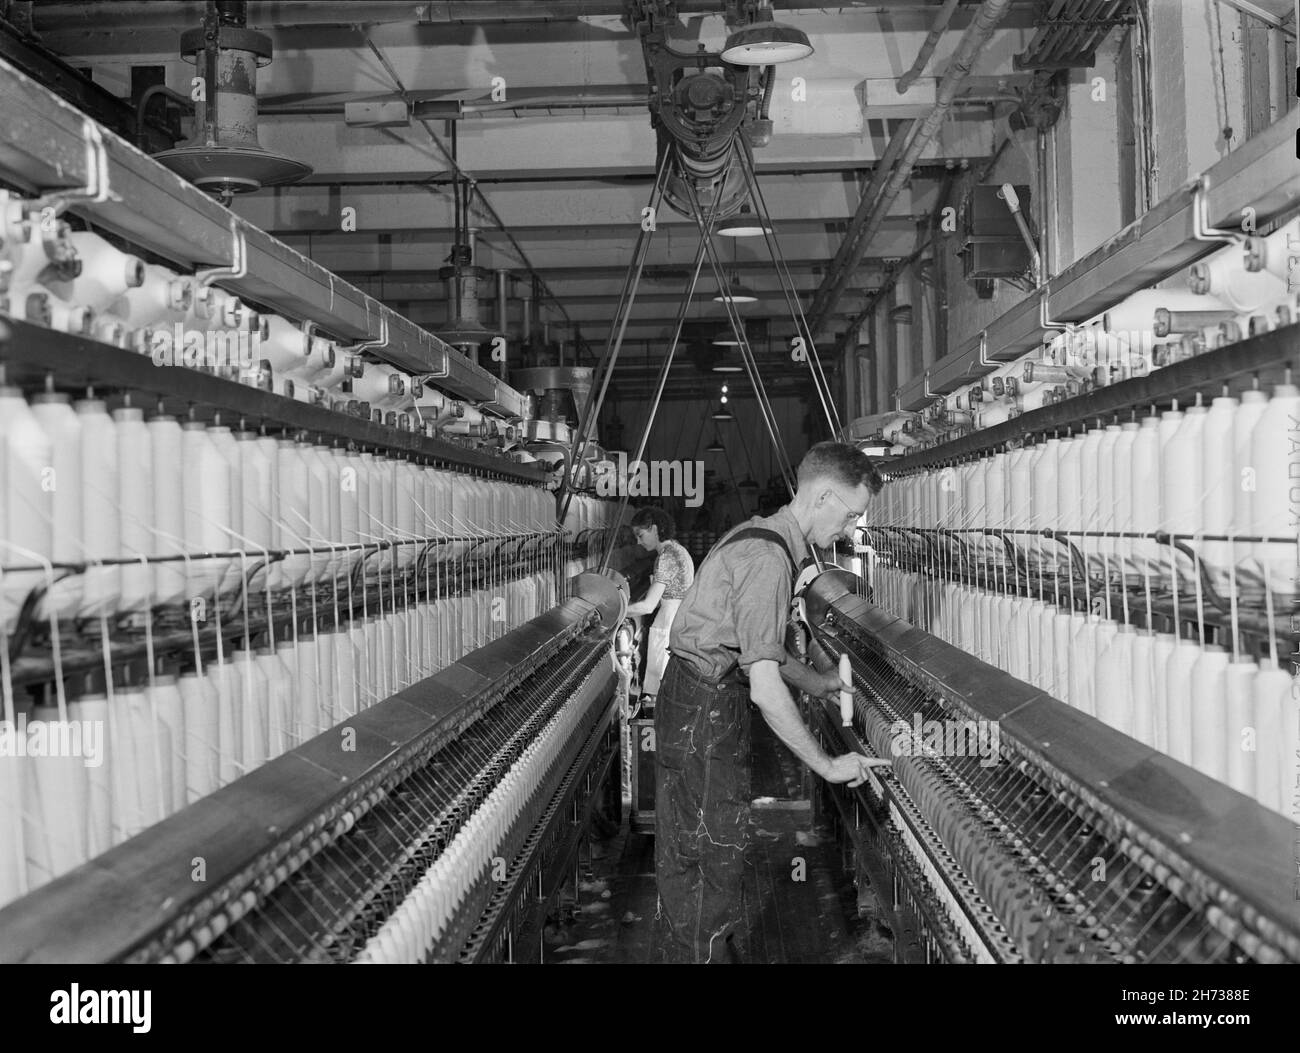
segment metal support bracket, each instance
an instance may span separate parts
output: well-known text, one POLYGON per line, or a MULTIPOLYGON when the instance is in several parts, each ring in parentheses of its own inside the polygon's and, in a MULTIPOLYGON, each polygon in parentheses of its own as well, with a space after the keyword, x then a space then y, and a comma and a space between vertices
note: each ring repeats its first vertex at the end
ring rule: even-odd
POLYGON ((1051 319, 1048 308, 1048 301, 1050 294, 1050 287, 1045 285, 1040 289, 1039 306, 1039 317, 1040 327, 1046 330, 1053 329, 1069 333, 1073 333, 1078 327, 1075 323, 1059 322, 1051 319))
POLYGON ((83 138, 86 154, 87 183, 82 187, 65 189, 41 197, 30 203, 31 210, 39 214, 46 214, 46 209, 52 209, 48 214, 55 219, 73 202, 102 203, 108 201, 110 192, 110 169, 106 146, 99 125, 87 117, 83 122, 83 138))
POLYGON ((245 231, 238 217, 232 215, 230 225, 232 244, 232 262, 230 266, 210 268, 196 272, 195 279, 201 287, 207 287, 217 280, 226 278, 241 279, 247 275, 247 248, 245 231))
POLYGON ((981 366, 992 368, 997 368, 1000 364, 988 360, 987 355, 987 330, 981 330, 979 338, 979 362, 981 366))
POLYGON ((1202 242, 1236 244, 1244 241, 1246 236, 1243 232, 1237 232, 1211 227, 1208 220, 1206 193, 1208 186, 1208 178, 1202 175, 1192 186, 1193 200, 1192 205, 1193 233, 1196 240, 1202 242))
POLYGON ((923 392, 927 399, 933 399, 939 397, 939 394, 931 391, 929 385, 929 380, 930 374, 928 370, 924 372, 923 379, 923 392))

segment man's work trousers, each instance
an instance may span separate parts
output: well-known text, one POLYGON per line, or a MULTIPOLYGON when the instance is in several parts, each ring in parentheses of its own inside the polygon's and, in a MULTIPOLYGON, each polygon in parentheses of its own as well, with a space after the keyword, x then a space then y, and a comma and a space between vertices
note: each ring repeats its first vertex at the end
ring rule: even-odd
POLYGON ((705 681, 683 660, 675 656, 669 661, 655 709, 656 755, 656 872, 659 900, 657 941, 664 961, 702 963, 727 961, 726 940, 743 921, 743 854, 747 842, 750 798, 750 716, 747 688, 738 682, 734 672, 720 682, 705 681))

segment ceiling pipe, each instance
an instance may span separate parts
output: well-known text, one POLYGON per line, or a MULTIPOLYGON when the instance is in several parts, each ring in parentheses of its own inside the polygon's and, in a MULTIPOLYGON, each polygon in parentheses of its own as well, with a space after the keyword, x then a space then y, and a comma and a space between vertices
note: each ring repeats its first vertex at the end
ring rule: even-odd
MULTIPOLYGON (((478 24, 498 22, 575 21, 581 18, 621 16, 627 13, 625 0, 474 0, 470 2, 426 2, 419 5, 399 0, 364 0, 342 4, 321 3, 316 0, 288 0, 284 2, 253 2, 248 4, 250 28, 297 28, 316 25, 445 24, 478 24)), ((111 23, 115 31, 175 28, 190 25, 194 17, 194 3, 172 0, 128 0, 112 4, 111 23)), ((32 15, 36 32, 76 31, 103 31, 106 27, 106 12, 101 2, 35 4, 32 15)), ((917 11, 916 0, 850 0, 829 6, 825 0, 780 0, 772 5, 776 11, 823 10, 828 6, 877 10, 891 8, 904 13, 917 11)), ((722 14, 720 0, 680 0, 674 5, 679 15, 722 14)))
POLYGON ((916 162, 945 119, 960 86, 968 75, 990 36, 1011 6, 1011 0, 985 0, 964 34, 944 76, 938 86, 935 105, 923 122, 916 128, 893 170, 881 194, 872 201, 869 214, 862 226, 861 235, 848 258, 835 274, 835 278, 816 318, 811 321, 814 337, 841 296, 855 269, 881 225, 891 205, 910 176, 916 162))
POLYGON ((934 52, 954 13, 959 4, 959 0, 945 0, 944 5, 936 16, 934 24, 922 45, 916 59, 910 69, 897 80, 896 86, 900 94, 907 92, 910 87, 921 75, 934 52))

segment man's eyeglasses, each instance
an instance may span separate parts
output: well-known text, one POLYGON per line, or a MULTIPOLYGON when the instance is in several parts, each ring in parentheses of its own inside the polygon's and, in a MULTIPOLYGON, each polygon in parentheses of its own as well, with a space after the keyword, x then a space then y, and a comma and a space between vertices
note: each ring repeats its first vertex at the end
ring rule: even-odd
POLYGON ((865 514, 865 510, 861 511, 854 511, 834 490, 829 491, 846 510, 845 520, 844 521, 846 525, 857 521, 865 514))

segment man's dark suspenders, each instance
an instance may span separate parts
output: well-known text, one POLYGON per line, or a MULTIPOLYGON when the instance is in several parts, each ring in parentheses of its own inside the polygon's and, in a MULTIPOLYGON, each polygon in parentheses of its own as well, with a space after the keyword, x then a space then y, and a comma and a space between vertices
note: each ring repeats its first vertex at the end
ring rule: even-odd
POLYGON ((714 547, 710 554, 737 541, 752 539, 759 539, 768 540, 776 543, 785 555, 790 566, 792 584, 798 575, 798 566, 783 536, 776 531, 762 527, 745 527, 726 537, 714 547))

